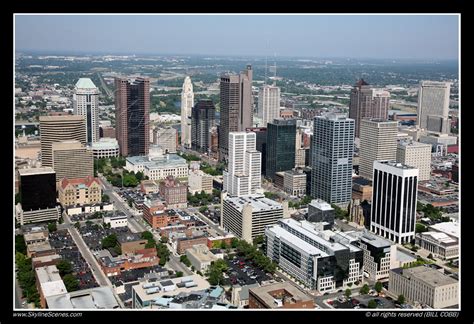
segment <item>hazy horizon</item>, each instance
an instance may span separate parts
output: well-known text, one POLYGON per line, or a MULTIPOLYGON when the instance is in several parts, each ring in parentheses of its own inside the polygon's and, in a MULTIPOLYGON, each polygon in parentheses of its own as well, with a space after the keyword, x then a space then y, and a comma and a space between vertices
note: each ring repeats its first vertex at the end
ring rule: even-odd
POLYGON ((246 57, 292 58, 410 60, 458 60, 459 38, 459 16, 455 15, 281 15, 97 15, 26 15, 16 14, 15 19, 15 52, 33 52, 56 55, 134 55, 154 56, 166 55, 183 56, 246 57))

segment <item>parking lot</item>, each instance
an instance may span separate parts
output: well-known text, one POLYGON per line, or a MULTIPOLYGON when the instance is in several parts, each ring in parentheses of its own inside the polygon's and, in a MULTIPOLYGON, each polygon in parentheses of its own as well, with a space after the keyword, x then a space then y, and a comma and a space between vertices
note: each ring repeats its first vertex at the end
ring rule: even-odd
POLYGON ((87 263, 82 256, 75 243, 67 230, 58 230, 49 234, 50 245, 55 248, 58 254, 64 259, 70 261, 73 271, 73 275, 79 280, 79 289, 86 289, 95 287, 99 287, 87 263))
POLYGON ((72 223, 73 222, 84 221, 96 219, 101 219, 102 217, 100 213, 93 212, 95 213, 83 213, 74 215, 70 215, 69 217, 72 223))
POLYGON ((251 260, 247 260, 243 257, 234 256, 236 257, 228 261, 229 270, 226 273, 229 278, 227 278, 229 283, 234 285, 238 284, 242 286, 252 284, 257 282, 259 283, 272 279, 272 278, 263 271, 253 265, 251 260))
POLYGON ((364 309, 368 308, 368 304, 370 300, 374 300, 377 304, 377 308, 384 309, 395 309, 396 307, 394 301, 390 297, 372 296, 367 294, 365 295, 359 295, 347 298, 342 293, 335 298, 325 301, 334 308, 339 309, 364 309))
POLYGON ((80 227, 79 231, 84 241, 91 251, 97 251, 102 250, 102 239, 109 235, 113 234, 126 233, 132 233, 128 227, 123 227, 111 229, 104 229, 101 227, 96 227, 92 225, 88 225, 80 227))

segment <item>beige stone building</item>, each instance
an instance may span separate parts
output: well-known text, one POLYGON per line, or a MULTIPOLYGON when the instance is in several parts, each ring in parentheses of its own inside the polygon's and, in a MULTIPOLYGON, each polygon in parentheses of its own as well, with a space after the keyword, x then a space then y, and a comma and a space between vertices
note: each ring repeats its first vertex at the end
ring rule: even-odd
POLYGON ((425 181, 430 180, 431 168, 431 152, 432 146, 429 144, 422 143, 410 141, 400 141, 397 146, 396 159, 397 162, 401 163, 418 168, 419 170, 419 181, 425 181))
POLYGON ((205 173, 201 170, 190 170, 188 178, 188 189, 191 194, 199 193, 204 190, 206 194, 211 194, 213 189, 213 178, 212 176, 205 173))
POLYGON ((102 189, 100 184, 97 178, 89 177, 84 178, 72 178, 74 179, 63 178, 60 183, 58 187, 58 196, 60 203, 63 207, 90 204, 100 203, 102 195, 102 189))
POLYGON ((70 178, 83 178, 94 175, 94 166, 93 155, 91 151, 87 150, 85 146, 78 141, 64 141, 52 144, 53 165, 52 166, 56 173, 56 180, 59 181, 65 177, 70 178))

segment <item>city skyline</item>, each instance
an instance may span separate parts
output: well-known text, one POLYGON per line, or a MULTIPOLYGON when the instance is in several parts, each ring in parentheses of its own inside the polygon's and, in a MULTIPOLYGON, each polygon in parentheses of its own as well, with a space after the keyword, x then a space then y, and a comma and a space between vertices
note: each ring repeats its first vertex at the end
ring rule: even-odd
POLYGON ((459 51, 459 14, 435 15, 364 15, 66 15, 15 15, 15 51, 57 52, 83 54, 106 53, 110 54, 187 55, 214 55, 290 57, 338 57, 386 59, 424 59, 447 60, 458 59, 459 51), (191 34, 185 26, 193 26, 191 34), (131 28, 123 29, 124 21, 131 28), (354 25, 358 32, 354 33, 354 25))

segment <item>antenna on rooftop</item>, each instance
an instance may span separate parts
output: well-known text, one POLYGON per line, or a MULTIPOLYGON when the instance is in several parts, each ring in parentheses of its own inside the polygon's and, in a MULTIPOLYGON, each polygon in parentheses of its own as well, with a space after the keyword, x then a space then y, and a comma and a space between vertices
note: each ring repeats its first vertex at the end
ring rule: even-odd
POLYGON ((275 87, 276 83, 276 72, 277 68, 276 63, 276 53, 274 53, 274 80, 273 84, 275 87))

